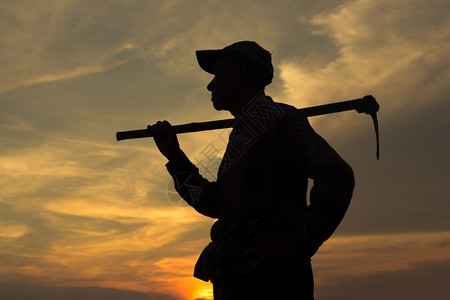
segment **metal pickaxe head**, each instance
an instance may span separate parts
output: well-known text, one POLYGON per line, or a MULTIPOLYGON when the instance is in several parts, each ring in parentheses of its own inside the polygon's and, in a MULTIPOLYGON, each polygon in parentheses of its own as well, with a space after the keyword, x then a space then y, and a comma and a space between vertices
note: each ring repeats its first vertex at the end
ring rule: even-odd
POLYGON ((367 95, 362 98, 363 101, 360 102, 356 109, 358 113, 365 113, 370 115, 373 121, 376 137, 376 146, 377 148, 376 153, 377 161, 379 158, 379 130, 378 126, 377 113, 379 109, 379 105, 376 100, 372 95, 367 95))

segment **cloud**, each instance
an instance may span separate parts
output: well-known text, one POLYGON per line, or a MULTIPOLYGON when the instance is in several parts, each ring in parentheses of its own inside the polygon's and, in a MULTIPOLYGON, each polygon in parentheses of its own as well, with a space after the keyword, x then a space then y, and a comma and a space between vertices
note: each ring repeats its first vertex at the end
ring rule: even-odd
POLYGON ((286 44, 277 52, 281 57, 305 41, 291 38, 290 31, 295 30, 299 37, 308 38, 300 26, 293 26, 291 21, 299 15, 317 11, 330 4, 284 1, 285 5, 275 4, 271 2, 234 1, 226 3, 219 1, 175 1, 160 3, 147 3, 135 0, 124 3, 106 3, 102 1, 57 1, 29 1, 27 5, 10 2, 3 4, 1 20, 3 50, 0 60, 3 70, 0 80, 0 92, 24 86, 64 79, 74 78, 98 72, 104 72, 138 58, 156 62, 168 72, 172 74, 190 73, 198 78, 203 75, 195 62, 194 49, 221 48, 237 40, 257 40, 264 45, 286 44), (285 18, 280 20, 279 16, 284 14, 285 18))
POLYGON ((315 293, 316 297, 324 300, 365 299, 371 300, 380 299, 437 299, 442 300, 450 298, 450 290, 448 287, 448 282, 450 265, 449 261, 435 263, 419 264, 412 269, 404 270, 380 272, 375 274, 338 278, 334 284, 329 286, 325 285, 320 285, 316 286, 315 293))
POLYGON ((24 224, 20 224, 13 221, 4 221, 0 220, 0 237, 3 238, 9 238, 16 239, 21 237, 28 233, 29 231, 28 227, 24 224))
POLYGON ((450 19, 443 13, 448 7, 448 2, 436 0, 431 3, 409 0, 393 2, 389 1, 378 1, 358 0, 344 3, 337 8, 314 16, 308 21, 315 26, 313 34, 330 37, 337 46, 339 55, 320 68, 301 57, 292 57, 283 61, 280 67, 282 79, 285 85, 285 97, 286 101, 304 106, 322 103, 329 99, 350 99, 373 93, 379 99, 384 119, 393 117, 394 112, 396 117, 400 114, 407 114, 433 102, 440 101, 440 97, 446 89, 449 76, 448 54, 450 49, 450 19))
POLYGON ((441 232, 427 232, 419 233, 415 232, 396 234, 383 234, 361 235, 341 236, 332 238, 324 244, 313 259, 316 270, 320 273, 319 277, 322 283, 349 276, 354 277, 393 271, 410 270, 419 265, 430 263, 445 262, 450 261, 450 253, 448 249, 450 246, 450 231, 443 231, 441 232))
POLYGON ((126 3, 106 3, 102 1, 66 1, 62 3, 58 1, 30 1, 27 5, 14 3, 4 3, 2 13, 2 37, 3 48, 0 62, 3 67, 3 71, 0 80, 0 92, 24 86, 78 77, 89 74, 103 72, 123 64, 133 59, 152 56, 150 49, 155 51, 155 55, 162 54, 169 50, 166 31, 173 21, 173 17, 169 17, 172 11, 169 5, 143 5, 137 1, 130 1, 126 3))
MULTIPOLYGON (((114 3, 101 1, 3 1, 0 5, 0 63, 2 70, 0 77, 0 235, 0 277, 6 281, 29 282, 46 285, 113 287, 144 292, 159 291, 186 299, 211 298, 211 285, 192 278, 193 264, 208 240, 208 232, 213 220, 197 215, 192 209, 177 206, 176 200, 168 196, 170 180, 164 166, 165 162, 151 139, 115 142, 114 131, 142 128, 162 118, 174 124, 231 117, 227 112, 213 112, 206 85, 212 77, 198 68, 194 50, 220 48, 239 40, 255 40, 272 52, 276 71, 274 83, 266 90, 277 100, 300 107, 353 98, 373 93, 381 103, 382 160, 376 163, 374 159, 374 139, 370 122, 365 118, 352 118, 346 113, 311 120, 320 133, 350 162, 357 175, 357 188, 349 212, 339 230, 314 259, 320 283, 330 295, 337 284, 348 285, 354 275, 369 280, 378 274, 402 274, 446 261, 448 257, 438 251, 448 238, 448 221, 445 197, 448 175, 443 167, 448 150, 446 139, 447 117, 449 32, 448 5, 446 1, 333 1, 213 1, 131 1, 114 3)), ((181 146, 194 162, 202 163, 202 152, 212 141, 217 147, 217 159, 225 147, 227 132, 213 131, 179 136, 181 146)), ((58 290, 48 288, 44 294, 61 295, 58 290)))
POLYGON ((147 292, 157 290, 174 294, 173 288, 177 285, 179 294, 182 287, 196 294, 198 285, 190 284, 194 258, 206 242, 210 221, 195 213, 192 208, 177 207, 166 194, 170 177, 165 176, 164 164, 152 170, 152 154, 140 147, 127 146, 116 148, 101 143, 53 137, 41 145, 20 147, 20 151, 7 151, 1 156, 2 190, 0 194, 1 203, 0 246, 1 256, 0 279, 21 281, 25 278, 30 282, 45 285, 56 285, 113 287, 147 292), (157 263, 169 259, 184 259, 185 269, 179 271, 180 287, 173 278, 174 271, 166 265, 157 263), (164 288, 166 281, 172 281, 171 290, 164 288), (130 161, 123 154, 130 155, 130 161))
POLYGON ((127 291, 109 288, 89 287, 84 287, 78 288, 72 287, 56 286, 50 287, 18 283, 0 282, 0 296, 3 299, 26 300, 31 298, 36 299, 59 300, 60 299, 85 299, 100 300, 104 299, 111 300, 123 300, 127 299, 146 300, 174 300, 174 297, 165 295, 153 293, 143 293, 132 291, 127 291))

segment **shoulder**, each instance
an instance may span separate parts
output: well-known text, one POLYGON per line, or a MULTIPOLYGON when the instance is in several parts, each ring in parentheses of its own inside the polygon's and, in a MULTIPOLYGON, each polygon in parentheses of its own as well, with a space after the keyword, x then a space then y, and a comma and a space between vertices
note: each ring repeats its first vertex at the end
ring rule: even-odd
POLYGON ((305 114, 299 109, 291 105, 284 103, 278 102, 274 102, 280 112, 278 117, 276 121, 278 127, 282 127, 286 126, 289 128, 305 128, 312 129, 308 120, 305 114))

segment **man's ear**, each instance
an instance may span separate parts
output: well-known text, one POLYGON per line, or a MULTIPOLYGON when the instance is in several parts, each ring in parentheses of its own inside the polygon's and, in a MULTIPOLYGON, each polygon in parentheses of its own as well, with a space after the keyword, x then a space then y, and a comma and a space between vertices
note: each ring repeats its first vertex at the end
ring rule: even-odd
POLYGON ((248 74, 248 67, 247 63, 244 59, 244 58, 239 55, 235 54, 231 56, 231 62, 236 69, 236 73, 239 78, 239 79, 244 80, 245 78, 248 74))
POLYGON ((240 58, 240 62, 239 67, 240 70, 239 75, 241 81, 246 82, 250 79, 252 75, 252 71, 247 62, 242 58, 240 58))
POLYGON ((248 84, 259 89, 264 89, 265 85, 263 84, 262 83, 259 76, 251 66, 245 61, 244 62, 242 68, 242 80, 246 82, 248 84))

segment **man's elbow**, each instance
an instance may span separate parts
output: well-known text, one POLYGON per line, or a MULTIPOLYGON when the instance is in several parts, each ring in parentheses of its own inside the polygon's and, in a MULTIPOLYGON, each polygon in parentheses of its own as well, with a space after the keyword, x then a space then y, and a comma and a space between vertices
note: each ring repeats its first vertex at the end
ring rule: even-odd
POLYGON ((330 183, 333 187, 334 192, 343 196, 346 195, 348 196, 343 198, 351 197, 355 184, 355 180, 354 173, 352 169, 349 164, 344 161, 344 160, 340 158, 335 160, 329 164, 327 169, 328 177, 330 183))
POLYGON ((343 179, 348 185, 353 191, 353 189, 355 185, 355 179, 353 169, 346 163, 345 163, 341 171, 343 179))
POLYGON ((347 196, 349 202, 351 199, 355 185, 355 179, 353 169, 344 161, 342 161, 337 170, 337 174, 336 178, 339 186, 342 192, 347 196))

